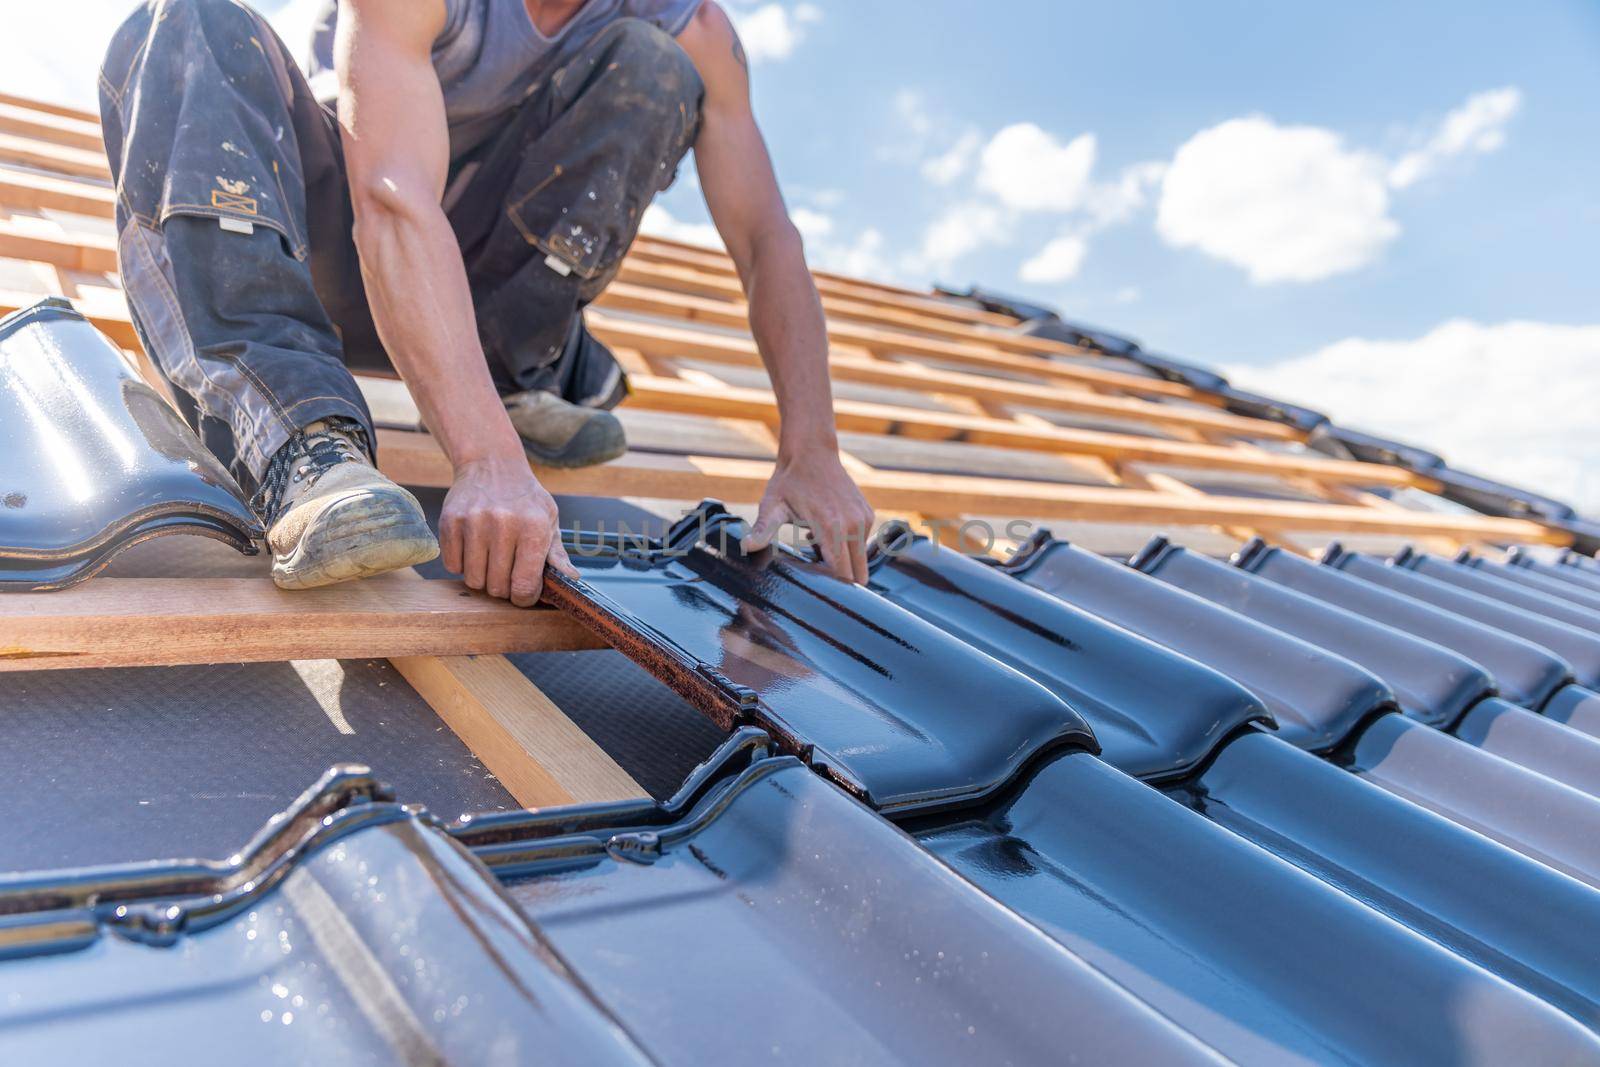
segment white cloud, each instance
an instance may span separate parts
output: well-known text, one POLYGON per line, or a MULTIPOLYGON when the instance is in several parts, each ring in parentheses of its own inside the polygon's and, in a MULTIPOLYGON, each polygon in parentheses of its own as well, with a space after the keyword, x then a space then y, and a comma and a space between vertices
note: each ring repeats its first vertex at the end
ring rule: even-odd
POLYGON ((1067 212, 1081 206, 1087 193, 1096 154, 1096 140, 1093 134, 1085 133, 1064 144, 1048 132, 1031 123, 1019 123, 1002 128, 983 148, 977 181, 979 188, 993 195, 1005 206, 1018 210, 1067 212))
POLYGON ((1303 126, 1282 127, 1263 116, 1233 119, 1199 132, 1178 149, 1163 181, 1156 230, 1170 245, 1195 248, 1247 270, 1253 282, 1313 281, 1366 266, 1399 234, 1400 226, 1388 215, 1389 201, 1384 162, 1372 154, 1346 148, 1338 134, 1325 129, 1303 126))
POLYGON ((1142 294, 1140 288, 1133 286, 1126 286, 1119 289, 1113 294, 1112 299, 1117 304, 1131 304, 1136 302, 1140 299, 1142 294))
POLYGON ((720 250, 726 248, 714 225, 707 223, 689 223, 675 218, 668 210, 657 203, 648 206, 641 221, 640 232, 644 234, 720 250))
POLYGON ((885 253, 885 239, 881 231, 870 227, 839 239, 833 236, 841 230, 834 218, 815 207, 798 207, 791 210, 790 217, 804 239, 807 259, 810 266, 854 276, 874 278, 880 280, 894 280, 897 272, 885 253))
POLYGON ((893 99, 893 110, 904 126, 907 132, 920 140, 931 136, 935 131, 937 125, 928 108, 925 97, 919 91, 908 88, 902 88, 895 93, 893 99))
POLYGON ((1135 164, 1125 168, 1114 182, 1091 184, 1085 195, 1084 207, 1098 229, 1124 222, 1146 206, 1150 192, 1160 186, 1168 167, 1165 162, 1152 161, 1135 164))
POLYGON ((975 163, 978 150, 982 144, 981 135, 975 130, 967 130, 943 152, 923 162, 920 169, 924 178, 935 186, 949 186, 969 173, 975 163))
POLYGON ((746 10, 734 9, 729 12, 751 63, 787 59, 805 39, 808 27, 821 21, 824 13, 812 3, 803 3, 790 7, 774 2, 746 10))
POLYGON ((882 281, 895 281, 900 276, 886 254, 886 241, 880 230, 869 227, 856 234, 852 240, 845 242, 820 241, 815 246, 808 242, 808 260, 813 267, 834 271, 852 276, 870 278, 882 281))
POLYGON ((1309 355, 1268 367, 1228 367, 1225 373, 1243 387, 1307 404, 1343 423, 1440 452, 1454 466, 1548 494, 1593 514, 1600 514, 1600 435, 1594 434, 1594 413, 1600 409, 1600 325, 1570 326, 1521 321, 1489 325, 1455 319, 1414 340, 1345 339, 1309 355))
POLYGON ((1077 275, 1088 251, 1087 238, 1077 234, 1064 234, 1048 243, 1033 257, 1022 264, 1017 277, 1024 282, 1048 284, 1068 281, 1077 275))
POLYGON ((904 259, 903 268, 907 273, 919 275, 936 275, 950 270, 956 262, 988 244, 1006 244, 1011 239, 1012 219, 1009 214, 986 202, 968 201, 953 205, 935 218, 925 231, 919 252, 904 259))
POLYGON ((833 219, 822 212, 803 207, 793 209, 790 213, 791 220, 807 242, 820 241, 832 233, 834 226, 833 219))
POLYGON ((1456 156, 1468 154, 1486 154, 1500 149, 1505 144, 1505 128, 1520 108, 1523 94, 1514 86, 1476 93, 1449 113, 1422 147, 1401 157, 1389 170, 1389 183, 1396 188, 1406 188, 1434 172, 1442 162, 1456 156))

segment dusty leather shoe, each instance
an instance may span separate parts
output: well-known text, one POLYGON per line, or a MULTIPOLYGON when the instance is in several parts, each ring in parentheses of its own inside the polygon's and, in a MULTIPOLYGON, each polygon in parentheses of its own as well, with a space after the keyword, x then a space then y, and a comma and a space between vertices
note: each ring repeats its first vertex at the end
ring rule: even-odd
POLYGON ((528 391, 505 396, 504 402, 513 425, 523 440, 525 451, 537 464, 559 468, 579 468, 603 463, 623 455, 628 447, 621 422, 609 411, 572 404, 548 392, 528 391))
POLYGON ((274 458, 262 485, 263 516, 268 526, 267 541, 274 558, 272 573, 275 583, 283 589, 305 589, 351 580, 428 562, 439 554, 438 545, 414 496, 376 471, 361 444, 360 430, 321 422, 312 424, 289 441, 274 458))

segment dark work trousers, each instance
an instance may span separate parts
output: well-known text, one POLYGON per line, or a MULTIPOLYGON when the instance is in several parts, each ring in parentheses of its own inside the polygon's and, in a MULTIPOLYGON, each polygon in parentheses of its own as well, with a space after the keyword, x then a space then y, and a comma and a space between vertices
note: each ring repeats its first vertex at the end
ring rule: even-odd
MULTIPOLYGON (((104 133, 116 186, 120 271, 138 334, 206 443, 252 492, 274 453, 301 427, 332 416, 355 419, 373 439, 370 414, 349 369, 390 369, 368 307, 352 235, 353 213, 337 124, 264 19, 235 0, 152 0, 135 11, 114 37, 99 79, 104 133)), ((576 403, 612 407, 625 393, 618 364, 582 327, 581 311, 613 278, 651 199, 669 184, 697 133, 703 86, 692 63, 673 39, 641 20, 622 19, 606 27, 548 79, 532 87, 496 137, 453 165, 444 204, 460 244, 492 377, 502 394, 531 389, 555 392, 576 403)))

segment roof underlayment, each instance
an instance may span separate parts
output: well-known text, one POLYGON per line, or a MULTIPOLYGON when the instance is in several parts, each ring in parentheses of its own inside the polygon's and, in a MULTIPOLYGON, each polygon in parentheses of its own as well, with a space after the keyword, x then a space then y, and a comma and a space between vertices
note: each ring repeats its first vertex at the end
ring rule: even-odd
MULTIPOLYGON (((111 193, 92 115, 0 97, 0 314, 22 312, 0 327, 0 586, 65 587, 0 595, 0 787, 14 832, 0 842, 0 1054, 16 1062, 230 1058, 266 1062, 1093 1062, 1600 1063, 1600 577, 1592 526, 1559 503, 1454 471, 1437 454, 1335 427, 1319 414, 1239 392, 1212 373, 984 293, 942 297, 819 272, 846 460, 883 519, 864 589, 838 583, 804 547, 745 555, 737 545, 775 456, 776 404, 745 325, 743 296, 725 255, 642 237, 589 321, 630 370, 629 455, 597 469, 539 472, 557 496, 580 579, 553 581, 549 607, 525 612, 468 592, 437 568, 306 593, 280 593, 248 546, 252 522, 170 410, 117 290, 111 193), (47 408, 87 428, 61 450, 47 408), (50 473, 78 455, 87 497, 50 473)), ((384 469, 436 511, 451 471, 397 379, 366 376, 384 469)))

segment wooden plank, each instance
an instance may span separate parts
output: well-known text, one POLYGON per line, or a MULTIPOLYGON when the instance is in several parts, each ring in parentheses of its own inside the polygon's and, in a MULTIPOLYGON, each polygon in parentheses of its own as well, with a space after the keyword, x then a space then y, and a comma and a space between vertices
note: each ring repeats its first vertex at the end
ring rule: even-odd
POLYGON ((111 176, 104 152, 58 145, 0 131, 0 161, 26 164, 66 174, 108 180, 111 176))
MULTIPOLYGON (((1198 391, 1180 383, 1047 359, 1043 357, 1006 352, 985 343, 956 342, 853 323, 831 323, 827 330, 830 342, 859 347, 883 356, 909 355, 1003 371, 1076 381, 1148 395, 1198 399, 1198 391)), ((619 282, 608 287, 595 303, 599 307, 742 329, 748 327, 747 309, 743 304, 673 293, 619 282)))
MULTIPOLYGON (((1500 541, 1569 544, 1571 535, 1526 520, 1407 512, 1402 514, 1349 506, 1228 497, 1186 498, 1157 492, 878 470, 857 479, 864 494, 875 508, 936 514, 1023 515, 1044 519, 1186 525, 1260 525, 1284 529, 1334 529, 1407 535, 1464 533, 1500 541)), ((773 470, 771 462, 711 457, 631 454, 611 463, 581 470, 536 469, 542 483, 554 494, 693 500, 711 496, 735 504, 758 503, 773 470)), ((415 486, 444 487, 450 484, 452 468, 437 444, 426 434, 379 430, 380 467, 394 480, 415 486)))
MULTIPOLYGON (((1098 457, 1121 462, 1145 461, 1289 476, 1294 475, 1361 485, 1415 485, 1420 476, 1398 467, 1172 441, 1132 435, 1028 424, 1011 420, 848 400, 835 400, 835 423, 840 430, 956 441, 1098 457)), ((755 419, 777 426, 780 411, 773 393, 727 386, 714 392, 696 384, 655 376, 636 376, 630 379, 631 403, 653 409, 740 419, 755 419)))
POLYGON ((7 104, 45 113, 79 120, 98 125, 100 119, 97 113, 87 110, 35 99, 8 93, 0 92, 0 103, 7 104))
POLYGON ((116 240, 100 234, 75 234, 36 232, 18 225, 15 221, 0 220, 0 257, 46 262, 62 268, 92 272, 114 272, 118 269, 116 240))
MULTIPOLYGON (((635 348, 649 355, 692 358, 749 365, 759 365, 759 352, 751 338, 724 335, 663 323, 646 323, 591 309, 586 318, 590 330, 603 341, 635 348)), ((1052 363, 1042 360, 1032 361, 1019 368, 1002 355, 992 359, 981 353, 971 363, 1005 372, 1029 374, 1055 379, 1057 384, 1081 383, 1146 396, 1199 399, 1192 389, 1180 384, 1067 363, 1052 363)), ((1009 357, 1020 361, 1025 357, 1009 357)))
MULTIPOLYGON (((1118 472, 1124 482, 1137 487, 1191 497, 1204 497, 1208 494, 1172 475, 1157 471, 1143 471, 1133 464, 1117 465, 1118 472)), ((1234 525, 1216 527, 1220 532, 1244 542, 1258 536, 1278 544, 1278 539, 1258 528, 1234 525)))
POLYGON ((67 116, 0 100, 0 131, 40 141, 103 154, 104 148, 99 124, 76 117, 67 116))
POLYGON ((115 193, 111 186, 11 169, 0 169, 0 203, 12 209, 40 210, 50 208, 95 217, 111 218, 114 214, 115 193))
POLYGON ((0 671, 117 666, 137 666, 464 654, 597 648, 595 638, 562 614, 546 609, 525 610, 470 592, 454 581, 421 582, 388 576, 322 589, 285 592, 266 579, 97 579, 57 592, 0 595, 0 671))
POLYGON ((522 806, 532 808, 647 798, 646 792, 504 656, 401 657, 390 662, 522 806))
POLYGON ((1163 427, 1182 427, 1204 432, 1288 441, 1302 441, 1305 435, 1291 426, 1210 409, 1158 404, 1138 398, 1112 396, 1053 385, 1024 383, 978 374, 944 370, 910 362, 897 362, 846 356, 836 350, 829 364, 835 379, 963 395, 986 403, 1023 405, 1034 408, 1135 419, 1163 427))
MULTIPOLYGON (((944 370, 909 361, 885 360, 846 345, 833 345, 830 357, 831 375, 837 380, 964 396, 989 403, 1025 405, 1029 407, 1143 420, 1163 427, 1180 427, 1204 432, 1287 441, 1302 441, 1306 436, 1293 427, 1212 409, 1160 404, 1137 398, 1112 396, 1079 389, 1064 383, 1023 382, 976 373, 944 370)), ((706 361, 739 366, 761 366, 758 350, 752 340, 682 330, 594 315, 590 326, 622 345, 649 344, 659 357, 674 354, 706 361), (674 353, 673 345, 691 349, 674 353)))
MULTIPOLYGON (((675 259, 696 264, 704 269, 736 273, 736 268, 731 257, 725 251, 649 234, 640 236, 639 241, 645 250, 655 256, 675 259)), ((932 294, 893 283, 847 275, 827 270, 814 271, 820 278, 843 282, 872 293, 911 298, 936 303, 943 303, 932 294)), ((999 318, 1006 317, 979 311, 983 315, 999 318)), ((972 311, 958 306, 958 310, 972 311)))
MULTIPOLYGON (((870 303, 840 296, 823 295, 820 300, 829 319, 854 320, 957 340, 990 344, 1005 351, 1048 356, 1082 356, 1095 354, 1063 342, 1014 332, 983 328, 974 323, 960 322, 894 306, 870 303)), ((736 279, 664 263, 654 263, 633 256, 624 262, 617 276, 618 281, 692 295, 721 299, 742 304, 745 293, 736 279)))
MULTIPOLYGON (((988 401, 1022 403, 1041 408, 1142 419, 1162 425, 1180 426, 1273 439, 1299 439, 1300 433, 1279 424, 1204 409, 1158 405, 1139 400, 1026 383, 847 354, 848 348, 836 348, 830 365, 836 379, 930 392, 946 392, 988 401)), ((742 366, 762 365, 754 341, 668 326, 644 324, 596 314, 590 316, 591 330, 629 362, 629 374, 636 374, 642 365, 641 346, 653 358, 678 356, 742 366)), ((117 301, 79 301, 80 308, 112 339, 129 348, 139 344, 124 305, 117 301)), ((56 260, 73 255, 73 241, 58 249, 55 239, 18 234, 13 247, 38 253, 56 251, 56 260)), ((0 315, 33 303, 39 296, 0 291, 0 315)), ((0 254, 4 254, 10 230, 0 221, 0 254)), ((103 259, 90 260, 103 267, 103 259)), ((101 239, 102 249, 111 242, 101 239)))
MULTIPOLYGON (((933 294, 905 289, 813 269, 812 274, 819 294, 878 303, 910 309, 932 316, 1005 328, 1013 327, 1019 322, 1016 318, 945 300, 933 294)), ((725 253, 669 241, 654 236, 640 235, 629 254, 645 260, 690 266, 698 270, 736 276, 734 265, 725 253)))

